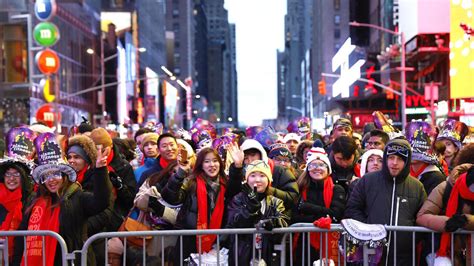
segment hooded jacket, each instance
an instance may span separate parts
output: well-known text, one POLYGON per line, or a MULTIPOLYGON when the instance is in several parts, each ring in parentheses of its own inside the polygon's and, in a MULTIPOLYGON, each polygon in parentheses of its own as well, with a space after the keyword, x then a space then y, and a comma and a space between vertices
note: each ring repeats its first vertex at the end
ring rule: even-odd
MULTIPOLYGON (((282 200, 285 205, 285 209, 290 210, 294 207, 298 199, 299 193, 298 187, 295 176, 291 172, 290 170, 274 164, 272 160, 268 158, 267 154, 262 145, 257 141, 253 139, 246 139, 242 144, 240 148, 243 152, 249 149, 253 148, 259 150, 261 154, 261 160, 269 164, 269 165, 272 170, 272 176, 273 180, 271 186, 268 190, 268 194, 276 197, 282 200)), ((241 176, 240 180, 244 181, 245 174, 242 168, 236 168, 234 164, 231 164, 229 171, 229 176, 241 176)))
MULTIPOLYGON (((414 226, 417 212, 421 207, 426 197, 422 183, 416 179, 410 176, 411 146, 406 140, 396 139, 389 142, 386 146, 384 152, 382 170, 367 174, 357 182, 347 202, 347 207, 345 213, 345 217, 354 219, 369 224, 397 225, 402 226, 414 226), (397 176, 391 176, 388 166, 388 157, 387 153, 390 151, 402 150, 407 156, 403 159, 405 163, 403 168, 397 176)), ((414 247, 412 247, 412 234, 399 232, 397 235, 397 265, 410 265, 412 261, 411 255, 414 247)), ((389 261, 393 260, 394 243, 393 238, 393 234, 389 234, 389 261)))
POLYGON ((381 156, 379 157, 383 158, 383 151, 378 149, 372 149, 365 151, 365 153, 361 156, 360 173, 361 177, 363 177, 367 172, 367 170, 368 160, 370 156, 374 155, 381 156))

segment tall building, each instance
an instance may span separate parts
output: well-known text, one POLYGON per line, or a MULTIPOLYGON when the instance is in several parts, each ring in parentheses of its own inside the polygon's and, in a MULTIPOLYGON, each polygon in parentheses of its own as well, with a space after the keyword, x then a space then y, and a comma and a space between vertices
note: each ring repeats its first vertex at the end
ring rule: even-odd
POLYGON ((235 25, 229 25, 228 20, 228 13, 224 6, 224 0, 211 0, 206 2, 206 9, 209 41, 208 48, 208 59, 210 63, 208 71, 209 79, 208 98, 210 113, 215 114, 208 117, 211 121, 237 124, 237 83, 235 39, 235 25))

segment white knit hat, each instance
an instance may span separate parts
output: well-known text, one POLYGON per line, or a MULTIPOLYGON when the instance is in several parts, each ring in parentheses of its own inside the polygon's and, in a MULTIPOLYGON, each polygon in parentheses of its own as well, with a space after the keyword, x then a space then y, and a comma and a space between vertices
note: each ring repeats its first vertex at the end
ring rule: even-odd
POLYGON ((332 172, 331 164, 327 154, 323 148, 317 147, 312 147, 307 154, 306 165, 306 171, 308 166, 312 161, 318 159, 322 161, 328 166, 328 170, 329 174, 329 176, 332 172))

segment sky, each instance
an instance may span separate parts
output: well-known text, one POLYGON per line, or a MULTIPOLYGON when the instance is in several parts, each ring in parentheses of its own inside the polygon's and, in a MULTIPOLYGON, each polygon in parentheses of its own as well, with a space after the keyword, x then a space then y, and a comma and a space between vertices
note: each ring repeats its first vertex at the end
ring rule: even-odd
POLYGON ((277 50, 284 51, 284 16, 286 13, 286 0, 225 0, 225 7, 228 11, 229 17, 229 23, 236 23, 236 42, 238 89, 238 104, 239 122, 241 126, 262 125, 262 119, 269 119, 276 118, 277 114, 277 50))

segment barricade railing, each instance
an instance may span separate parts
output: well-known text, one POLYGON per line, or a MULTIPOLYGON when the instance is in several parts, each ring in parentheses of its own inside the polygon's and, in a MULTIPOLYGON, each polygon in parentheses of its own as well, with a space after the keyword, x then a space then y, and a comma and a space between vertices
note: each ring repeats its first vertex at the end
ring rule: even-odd
MULTIPOLYGON (((249 265, 242 262, 239 252, 240 241, 245 241, 245 236, 251 236, 251 251, 252 262, 262 257, 256 250, 258 236, 279 236, 280 242, 274 243, 273 250, 277 256, 275 261, 267 261, 267 265, 306 265, 315 263, 313 257, 320 258, 328 257, 328 248, 330 244, 327 237, 329 233, 340 233, 340 238, 337 258, 342 257, 334 265, 348 265, 348 255, 347 236, 340 224, 332 224, 330 230, 321 229, 309 224, 296 224, 286 228, 276 228, 271 231, 253 228, 243 229, 184 230, 165 230, 122 232, 109 232, 96 234, 87 239, 81 249, 68 253, 65 241, 59 234, 49 231, 0 231, 0 250, 3 254, 2 259, 4 265, 9 265, 8 258, 8 237, 23 237, 23 243, 26 247, 26 237, 31 236, 37 236, 42 237, 43 265, 46 265, 45 258, 45 237, 54 237, 57 241, 62 255, 61 262, 63 266, 77 259, 76 255, 80 255, 82 265, 87 265, 88 252, 92 244, 101 239, 105 240, 105 255, 109 250, 108 240, 119 237, 123 242, 121 265, 127 265, 127 239, 133 237, 142 237, 143 245, 139 250, 139 265, 165 265, 164 253, 164 242, 166 238, 174 237, 172 245, 179 253, 175 258, 176 265, 188 265, 183 254, 183 246, 190 245, 196 246, 196 242, 189 242, 186 237, 195 236, 198 242, 197 251, 202 249, 202 238, 206 235, 216 235, 215 250, 221 250, 224 241, 229 241, 229 237, 233 237, 233 260, 236 265, 249 265), (161 257, 155 258, 155 263, 148 263, 148 254, 146 237, 154 237, 161 241, 161 250, 157 250, 161 257), (320 233, 319 241, 320 247, 319 252, 312 250, 310 233, 320 233), (294 251, 294 238, 297 233, 301 237, 299 253, 294 251)), ((425 260, 426 253, 436 254, 441 233, 433 231, 423 227, 407 226, 385 226, 388 234, 389 243, 383 248, 390 250, 384 253, 385 265, 418 265, 420 259, 425 260), (404 253, 397 251, 401 246, 394 245, 400 237, 404 239, 404 245, 410 245, 409 254, 406 253, 407 247, 403 245, 404 253), (420 239, 426 240, 425 253, 420 257, 420 251, 415 247, 420 239)), ((454 266, 456 260, 464 260, 463 263, 473 265, 474 259, 474 241, 467 241, 466 237, 474 238, 474 231, 457 231, 451 234, 450 243, 450 259, 454 266), (466 245, 462 251, 455 242, 466 245), (457 237, 461 237, 461 242, 457 237)), ((365 243, 363 247, 363 265, 369 265, 370 259, 374 254, 374 249, 365 243)), ((215 255, 217 261, 212 265, 227 265, 221 256, 226 257, 218 252, 215 255)), ((200 252, 196 257, 195 263, 201 265, 202 260, 200 252)), ((433 265, 435 256, 431 256, 427 261, 427 265, 433 265)), ((322 259, 318 265, 325 265, 322 259)), ((106 255, 105 264, 109 263, 106 255)), ((25 247, 23 256, 27 255, 25 247)), ((27 259, 24 264, 28 265, 27 259)))
POLYGON ((0 250, 2 250, 2 259, 3 265, 9 265, 8 239, 12 237, 22 237, 24 246, 23 255, 25 265, 32 265, 28 264, 28 260, 26 255, 27 249, 27 243, 26 239, 30 236, 36 236, 42 238, 42 255, 43 259, 42 264, 43 266, 47 266, 45 259, 46 259, 45 252, 45 237, 54 237, 57 241, 57 248, 60 248, 62 256, 61 261, 62 265, 64 266, 68 265, 67 261, 75 259, 68 252, 66 243, 62 237, 56 232, 43 230, 33 231, 17 230, 19 231, 0 231, 0 239, 2 239, 0 246, 0 250))

